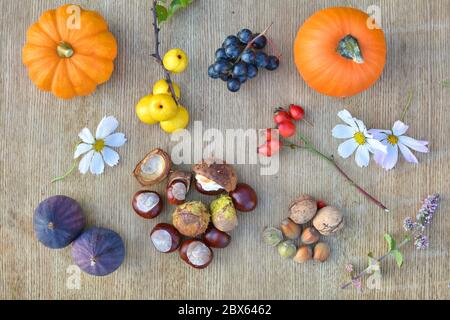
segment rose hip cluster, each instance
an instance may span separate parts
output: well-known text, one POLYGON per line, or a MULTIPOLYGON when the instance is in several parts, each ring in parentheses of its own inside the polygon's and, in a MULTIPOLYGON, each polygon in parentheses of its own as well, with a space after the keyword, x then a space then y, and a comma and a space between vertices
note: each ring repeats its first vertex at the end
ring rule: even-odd
MULTIPOLYGON (((171 162, 168 154, 158 148, 148 154, 138 165, 133 173, 142 186, 149 186, 157 184, 168 177, 165 193, 168 203, 177 207, 172 213, 172 224, 162 223, 156 225, 150 233, 150 237, 155 249, 162 253, 169 253, 179 250, 180 257, 188 264, 197 269, 206 268, 211 262, 213 258, 213 252, 211 248, 225 248, 230 244, 231 240, 230 232, 238 226, 238 212, 251 212, 257 207, 257 196, 255 190, 245 183, 238 183, 237 175, 233 167, 227 164, 216 161, 202 162, 193 166, 192 171, 171 171, 171 162), (187 195, 191 186, 191 182, 199 193, 218 197, 210 203, 209 208, 201 201, 187 201, 187 195)), ((153 219, 160 215, 163 209, 163 198, 156 192, 145 189, 137 192, 133 197, 132 206, 135 212, 140 216, 146 219, 153 219)))
MULTIPOLYGON (((305 112, 302 107, 297 105, 291 104, 287 110, 283 108, 278 108, 276 111, 273 119, 277 129, 280 136, 284 138, 290 138, 296 134, 297 128, 295 123, 302 120, 309 124, 305 118, 305 112)), ((274 135, 274 129, 268 128, 266 131, 266 142, 258 148, 258 153, 264 156, 270 157, 279 152, 283 145, 281 141, 274 135)))

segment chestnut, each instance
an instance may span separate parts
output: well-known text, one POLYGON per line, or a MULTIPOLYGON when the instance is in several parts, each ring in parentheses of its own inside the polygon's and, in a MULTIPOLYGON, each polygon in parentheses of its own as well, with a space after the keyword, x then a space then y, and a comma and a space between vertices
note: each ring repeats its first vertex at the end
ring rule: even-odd
POLYGON ((159 252, 164 253, 169 253, 173 252, 179 248, 181 241, 181 236, 177 229, 172 225, 165 223, 160 223, 155 226, 151 232, 150 235, 151 240, 154 246, 159 252))
POLYGON ((166 194, 168 202, 172 205, 180 205, 186 202, 186 196, 190 188, 192 175, 190 172, 179 171, 175 171, 170 174, 168 179, 168 183, 166 189, 166 194))
POLYGON ((256 208, 257 204, 257 195, 253 188, 247 184, 243 183, 238 183, 235 189, 230 194, 234 205, 237 210, 241 212, 248 212, 252 211, 256 208))
POLYGON ((179 250, 180 257, 188 264, 193 267, 197 269, 203 269, 207 267, 211 262, 213 258, 213 252, 203 241, 195 239, 191 239, 183 242, 179 250))
POLYGON ((169 155, 164 151, 160 149, 154 149, 145 156, 145 158, 140 161, 133 172, 133 174, 138 181, 142 186, 149 186, 157 184, 164 180, 168 175, 170 171, 171 165, 171 160, 169 155))
POLYGON ((195 185, 197 190, 201 193, 209 195, 218 195, 224 192, 231 192, 236 188, 237 182, 237 175, 233 167, 221 161, 214 160, 208 161, 203 160, 202 162, 193 166, 193 171, 195 174, 195 185))
POLYGON ((136 193, 133 197, 132 202, 132 206, 135 212, 140 216, 146 219, 153 219, 157 217, 161 212, 163 208, 163 204, 162 200, 160 196, 157 192, 145 190, 141 190, 136 193))
POLYGON ((209 226, 208 228, 202 236, 202 239, 207 246, 214 248, 221 248, 221 249, 226 247, 230 244, 231 240, 231 236, 228 234, 219 230, 213 226, 209 226))

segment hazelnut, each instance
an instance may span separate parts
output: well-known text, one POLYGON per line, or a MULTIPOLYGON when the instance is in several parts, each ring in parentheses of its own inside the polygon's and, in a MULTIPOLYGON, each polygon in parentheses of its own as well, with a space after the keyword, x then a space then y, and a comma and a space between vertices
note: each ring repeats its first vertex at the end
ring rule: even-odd
POLYGON ((138 181, 142 186, 147 186, 154 185, 164 180, 168 175, 170 170, 171 164, 171 160, 168 154, 164 151, 160 149, 155 149, 146 155, 144 159, 139 162, 134 171, 133 174, 138 181))
POLYGON ((183 235, 189 237, 195 237, 200 235, 204 233, 209 225, 210 219, 210 215, 206 207, 203 203, 198 201, 191 202, 185 203, 177 207, 173 214, 173 224, 176 229, 183 235))
POLYGON ((327 206, 319 210, 317 214, 313 220, 313 226, 323 235, 327 236, 332 234, 340 230, 344 226, 344 222, 343 215, 340 210, 336 208, 331 206, 327 206))
POLYGON ((211 262, 213 258, 213 251, 203 242, 199 240, 194 239, 190 239, 183 242, 180 248, 179 253, 181 258, 188 264, 193 267, 197 269, 203 269, 207 267, 211 262))
POLYGON ((303 244, 310 245, 314 244, 318 242, 320 238, 320 233, 313 227, 307 227, 303 232, 301 236, 301 240, 303 244))
POLYGON ((223 195, 211 202, 210 207, 212 222, 217 229, 224 232, 229 232, 236 228, 238 224, 238 220, 236 212, 231 197, 227 195, 223 195))
POLYGON ((284 220, 280 223, 280 228, 286 238, 293 240, 298 239, 300 236, 302 231, 301 226, 295 223, 290 219, 289 218, 284 220))
POLYGON ((212 248, 219 248, 221 249, 227 247, 231 241, 231 236, 228 234, 219 230, 213 226, 210 226, 203 235, 202 238, 205 244, 212 248))
POLYGON ((300 247, 297 252, 293 259, 295 262, 299 263, 303 263, 312 259, 313 253, 311 247, 309 246, 303 245, 305 246, 300 247))
POLYGON ((203 161, 200 163, 193 166, 193 170, 195 174, 196 184, 195 184, 197 189, 200 193, 217 195, 224 191, 229 192, 233 191, 237 185, 237 175, 233 167, 220 161, 215 160, 209 161, 203 161))
POLYGON ((253 188, 247 184, 242 183, 238 183, 235 189, 230 194, 234 205, 237 210, 241 212, 248 212, 252 211, 256 208, 257 204, 257 195, 253 188))
POLYGON ((161 212, 163 207, 163 203, 160 196, 157 192, 151 191, 143 190, 136 193, 133 197, 132 202, 132 206, 135 212, 140 216, 146 219, 152 219, 157 217, 161 212))
POLYGON ((317 204, 313 198, 307 195, 303 195, 293 202, 290 207, 290 219, 296 223, 300 225, 308 223, 317 213, 317 204))
POLYGON ((273 247, 277 246, 282 240, 283 242, 283 235, 280 229, 269 227, 263 231, 263 239, 266 244, 273 247))
POLYGON ((181 240, 181 235, 171 224, 162 223, 155 226, 151 232, 150 237, 153 244, 158 251, 162 253, 169 253, 175 251, 179 247, 181 240))
POLYGON ((183 204, 186 200, 186 196, 190 188, 192 175, 190 172, 179 171, 175 171, 170 174, 168 179, 168 183, 166 189, 166 195, 169 203, 173 205, 179 205, 183 204))
POLYGON ((292 241, 288 240, 280 243, 277 248, 279 253, 282 258, 287 259, 291 258, 296 254, 297 250, 296 246, 292 241))
POLYGON ((313 258, 315 261, 324 262, 329 258, 330 254, 330 250, 329 246, 325 243, 321 242, 321 243, 316 244, 314 248, 314 253, 313 258))

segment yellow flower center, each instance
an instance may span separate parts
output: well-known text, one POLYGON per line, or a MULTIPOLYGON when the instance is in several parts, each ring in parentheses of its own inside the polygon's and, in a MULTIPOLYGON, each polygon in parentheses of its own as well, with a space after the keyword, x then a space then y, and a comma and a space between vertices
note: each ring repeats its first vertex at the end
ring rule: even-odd
POLYGON ((355 133, 354 138, 356 142, 360 145, 362 145, 366 144, 366 138, 364 134, 360 132, 356 132, 358 133, 355 133))
POLYGON ((389 135, 387 139, 389 143, 393 144, 391 145, 395 145, 397 144, 399 139, 398 138, 397 136, 393 135, 389 135))
POLYGON ((104 140, 96 140, 93 146, 94 150, 97 152, 101 152, 103 149, 105 145, 105 144, 104 140))

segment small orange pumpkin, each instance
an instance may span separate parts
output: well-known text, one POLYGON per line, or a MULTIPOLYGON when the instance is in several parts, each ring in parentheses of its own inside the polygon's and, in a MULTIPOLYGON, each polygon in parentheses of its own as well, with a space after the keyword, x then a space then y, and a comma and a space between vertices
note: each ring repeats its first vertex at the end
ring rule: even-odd
POLYGON ((93 11, 84 10, 77 6, 71 5, 64 5, 55 10, 51 10, 44 12, 37 22, 28 29, 25 44, 22 51, 22 61, 27 68, 30 79, 40 89, 52 92, 55 96, 66 99, 76 96, 83 96, 91 94, 96 88, 96 86, 109 80, 114 68, 113 62, 117 55, 117 44, 113 34, 108 31, 108 25, 101 15, 93 11))
POLYGON ((336 97, 346 97, 355 95, 371 87, 382 74, 386 61, 386 43, 383 31, 376 24, 373 18, 361 11, 350 7, 334 7, 321 10, 312 15, 303 25, 298 32, 294 45, 294 56, 297 69, 307 84, 317 91, 326 95, 336 97))

